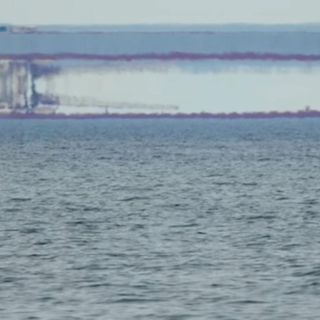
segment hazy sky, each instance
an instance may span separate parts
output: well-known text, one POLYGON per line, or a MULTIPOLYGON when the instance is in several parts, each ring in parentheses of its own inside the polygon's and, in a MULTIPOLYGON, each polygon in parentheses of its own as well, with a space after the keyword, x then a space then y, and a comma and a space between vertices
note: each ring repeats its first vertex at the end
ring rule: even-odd
POLYGON ((292 23, 319 22, 320 0, 0 0, 0 22, 18 24, 112 24, 135 23, 223 23, 237 22, 258 23, 292 23))
MULTIPOLYGON (((307 105, 316 106, 320 105, 320 97, 318 93, 320 74, 318 69, 310 74, 296 70, 285 72, 280 71, 263 73, 252 72, 192 74, 173 71, 168 74, 147 72, 126 73, 110 72, 98 77, 94 74, 81 75, 75 74, 59 76, 54 86, 61 89, 61 94, 78 95, 81 91, 84 95, 99 97, 115 102, 153 103, 176 104, 185 112, 200 111, 224 112, 262 110, 296 110, 307 105)), ((0 0, 0 22, 25 25, 50 24, 124 24, 181 23, 185 24, 248 23, 276 24, 281 23, 320 23, 320 0, 0 0)))

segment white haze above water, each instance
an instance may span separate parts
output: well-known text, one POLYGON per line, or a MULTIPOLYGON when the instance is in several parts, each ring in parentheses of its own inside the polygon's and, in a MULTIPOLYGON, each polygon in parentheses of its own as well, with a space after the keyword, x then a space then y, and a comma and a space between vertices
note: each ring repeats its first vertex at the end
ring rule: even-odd
MULTIPOLYGON (((80 71, 76 70, 70 71, 48 78, 38 79, 37 86, 39 91, 52 94, 82 97, 90 97, 110 103, 134 103, 172 105, 179 105, 179 112, 240 112, 263 111, 296 111, 309 106, 315 109, 320 109, 320 97, 319 92, 320 74, 319 69, 308 69, 304 70, 292 68, 284 71, 275 69, 262 72, 243 70, 221 72, 195 73, 182 71, 178 69, 172 69, 168 72, 154 71, 150 70, 144 71, 122 71, 112 70, 97 72, 93 70, 80 71)), ((63 108, 59 111, 85 112, 90 111, 98 112, 99 110, 83 108, 69 109, 63 108)), ((118 112, 125 112, 128 110, 118 110, 118 112)))

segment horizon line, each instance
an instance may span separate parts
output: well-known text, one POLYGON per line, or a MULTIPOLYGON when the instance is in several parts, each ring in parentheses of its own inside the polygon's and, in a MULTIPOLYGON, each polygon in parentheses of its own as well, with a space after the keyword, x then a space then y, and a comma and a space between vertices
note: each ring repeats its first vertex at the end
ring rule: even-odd
POLYGON ((104 23, 80 24, 69 23, 54 24, 56 23, 43 24, 41 23, 37 24, 25 23, 27 24, 8 23, 6 22, 0 23, 0 26, 22 28, 24 27, 29 28, 45 28, 43 29, 49 28, 68 29, 77 28, 82 29, 98 28, 115 29, 119 28, 119 30, 124 29, 134 28, 138 31, 146 28, 148 31, 150 28, 159 29, 164 28, 164 31, 170 31, 170 28, 183 31, 186 29, 199 29, 204 31, 208 28, 210 29, 219 28, 217 29, 226 28, 231 30, 240 28, 240 32, 245 30, 252 31, 256 28, 263 30, 268 29, 276 30, 278 28, 280 30, 287 28, 310 28, 314 28, 318 31, 320 31, 320 22, 296 22, 284 23, 278 22, 274 23, 258 23, 244 22, 238 21, 240 22, 218 23, 178 23, 168 23, 164 22, 154 23, 114 23, 110 24, 104 23))
POLYGON ((180 52, 158 53, 125 54, 86 54, 70 53, 66 52, 67 53, 37 54, 39 53, 17 54, 0 54, 0 60, 49 60, 53 61, 60 60, 90 60, 113 61, 123 61, 146 60, 158 60, 162 61, 179 60, 199 61, 204 60, 242 61, 244 60, 263 61, 288 61, 309 62, 320 61, 320 54, 281 54, 269 52, 262 53, 252 52, 237 52, 215 53, 200 53, 180 52))
POLYGON ((305 109, 294 111, 267 111, 245 112, 231 112, 225 113, 221 112, 217 113, 208 112, 178 113, 74 113, 70 114, 62 113, 26 113, 20 112, 0 113, 0 119, 53 119, 51 120, 60 119, 159 119, 163 118, 180 119, 258 119, 265 119, 288 118, 320 118, 320 110, 310 108, 306 107, 305 109))

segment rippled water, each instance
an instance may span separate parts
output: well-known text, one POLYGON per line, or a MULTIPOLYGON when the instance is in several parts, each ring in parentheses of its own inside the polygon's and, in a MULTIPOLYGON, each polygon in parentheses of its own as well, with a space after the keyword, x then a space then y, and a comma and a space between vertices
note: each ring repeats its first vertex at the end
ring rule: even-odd
POLYGON ((124 120, 0 121, 0 319, 200 319, 317 319, 320 315, 320 182, 320 120, 316 119, 285 120, 246 120, 224 121, 186 120, 124 120))

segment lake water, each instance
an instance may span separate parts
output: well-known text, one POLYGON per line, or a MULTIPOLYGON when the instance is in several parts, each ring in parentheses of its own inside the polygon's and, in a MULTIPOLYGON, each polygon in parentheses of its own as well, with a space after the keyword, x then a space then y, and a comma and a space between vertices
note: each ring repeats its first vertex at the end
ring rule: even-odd
POLYGON ((317 319, 320 315, 320 119, 236 120, 160 120, 1 120, 0 128, 0 318, 8 320, 113 319, 238 319, 244 320, 269 319, 317 319))

